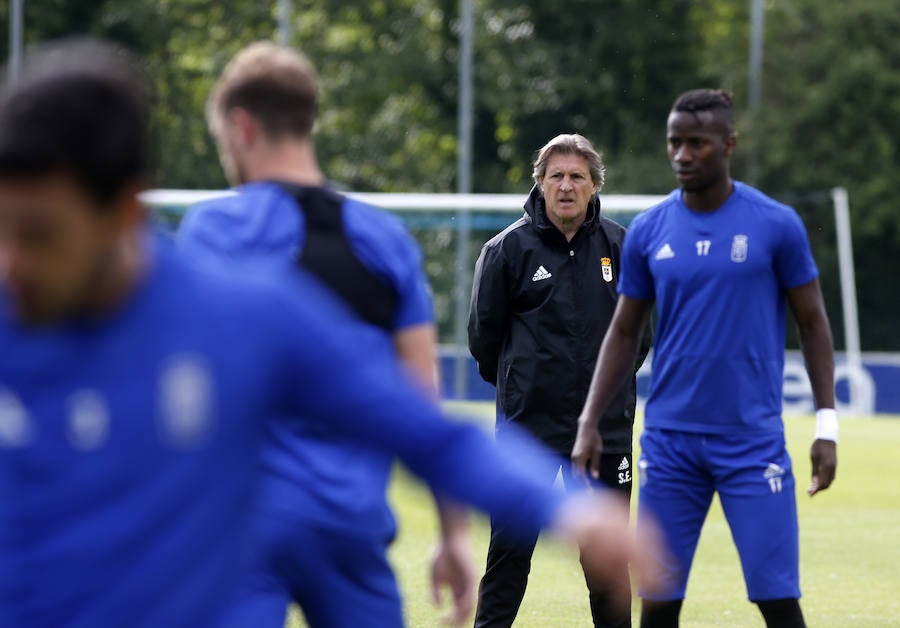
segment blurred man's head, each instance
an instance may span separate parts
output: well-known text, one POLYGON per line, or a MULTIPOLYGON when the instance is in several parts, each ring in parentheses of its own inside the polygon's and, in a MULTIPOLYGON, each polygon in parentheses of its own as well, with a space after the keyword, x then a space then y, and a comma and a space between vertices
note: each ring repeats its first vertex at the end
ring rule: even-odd
POLYGON ((674 103, 667 122, 667 143, 670 162, 678 180, 684 190, 690 192, 702 192, 729 178, 729 161, 736 142, 733 121, 731 95, 725 91, 710 89, 695 89, 687 92, 678 97, 674 103))
POLYGON ((306 57, 297 51, 267 42, 257 42, 240 51, 227 65, 209 97, 206 113, 210 131, 216 141, 227 177, 232 184, 242 184, 250 180, 248 163, 254 158, 254 151, 285 141, 310 139, 318 107, 318 80, 314 67, 306 57))
POLYGON ((578 226, 584 221, 590 200, 603 186, 605 174, 605 168, 600 155, 586 138, 577 134, 562 134, 552 139, 540 150, 533 166, 533 178, 540 188, 544 197, 547 216, 551 222, 561 229, 570 225, 578 226))
POLYGON ((143 212, 137 196, 148 178, 148 102, 145 77, 131 57, 119 48, 93 41, 79 40, 49 44, 27 55, 18 82, 0 89, 0 281, 19 317, 28 322, 48 322, 89 309, 111 275, 118 272, 124 243, 134 241, 143 223, 143 212))

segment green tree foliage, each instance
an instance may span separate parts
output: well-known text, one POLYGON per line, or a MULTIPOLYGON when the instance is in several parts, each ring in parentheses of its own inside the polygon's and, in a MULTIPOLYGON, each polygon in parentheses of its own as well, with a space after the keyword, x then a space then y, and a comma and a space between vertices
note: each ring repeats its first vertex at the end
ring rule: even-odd
MULTIPOLYGON (((659 193, 675 187, 664 153, 664 124, 669 105, 678 93, 700 85, 734 89, 740 140, 733 171, 743 178, 750 148, 757 150, 760 188, 798 207, 808 223, 838 341, 841 328, 834 235, 828 191, 839 184, 849 189, 852 210, 863 344, 866 349, 900 349, 893 318, 900 305, 900 292, 891 291, 892 252, 900 242, 900 216, 891 183, 898 168, 900 128, 900 14, 892 2, 869 0, 840 3, 811 0, 767 0, 763 102, 757 120, 746 113, 749 6, 748 0, 570 0, 562 4, 503 0, 474 0, 475 34, 474 192, 528 192, 532 162, 535 150, 559 132, 583 132, 604 153, 608 166, 607 192, 659 193)), ((307 52, 320 70, 323 101, 315 138, 323 168, 333 180, 349 188, 368 191, 454 191, 456 184, 459 0, 292 0, 292 44, 307 52)), ((215 77, 233 53, 252 41, 276 36, 277 2, 242 0, 25 0, 26 42, 31 43, 71 34, 91 34, 119 41, 147 58, 155 83, 159 187, 217 188, 225 184, 201 111, 215 77)), ((454 246, 452 222, 445 229, 421 231, 447 337, 454 246)), ((8 29, 1 28, 0 55, 6 55, 8 29)), ((0 2, 0 22, 7 23, 9 4, 0 2)), ((473 258, 486 233, 479 233, 471 248, 473 258)))
MULTIPOLYGON (((896 35, 900 30, 900 13, 892 3, 879 0, 859 0, 849 3, 832 3, 813 0, 766 2, 766 28, 761 111, 758 120, 740 116, 741 144, 755 147, 759 162, 759 187, 796 206, 806 220, 822 272, 822 282, 839 347, 843 343, 834 224, 828 191, 839 185, 849 190, 854 241, 861 333, 864 350, 900 350, 895 314, 900 308, 900 293, 890 289, 897 264, 890 261, 900 242, 900 202, 892 185, 900 164, 900 49, 896 35)), ((703 38, 705 53, 700 71, 718 78, 721 85, 733 86, 738 103, 746 103, 748 20, 748 2, 709 0, 695 3, 693 17, 703 38)), ((737 161, 737 175, 741 175, 747 151, 737 161)))
POLYGON ((494 1, 482 10, 479 26, 478 122, 476 127, 479 165, 475 182, 479 189, 517 191, 529 188, 533 153, 556 134, 576 132, 586 135, 604 153, 608 164, 607 191, 652 193, 668 191, 673 185, 664 154, 665 117, 675 94, 698 81, 695 58, 699 54, 688 18, 687 0, 572 0, 562 9, 559 4, 494 1))
POLYGON ((140 11, 136 10, 137 3, 127 3, 128 9, 120 14, 123 25, 136 29, 141 52, 145 54, 156 81, 157 108, 156 125, 157 142, 160 151, 158 184, 165 187, 216 188, 224 186, 225 182, 213 143, 208 134, 203 114, 205 102, 217 74, 231 56, 244 45, 258 39, 271 38, 274 32, 273 7, 263 3, 203 0, 144 0, 140 11))
POLYGON ((452 52, 456 37, 451 28, 456 3, 433 0, 340 0, 324 1, 294 2, 293 43, 312 58, 321 75, 322 107, 316 130, 317 149, 324 168, 331 178, 352 189, 375 191, 451 191, 455 175, 456 144, 455 63, 452 52))
MULTIPOLYGON (((536 149, 557 133, 577 131, 586 134, 606 153, 610 166, 610 191, 658 191, 670 187, 661 150, 662 121, 673 92, 692 79, 694 50, 687 29, 687 0, 572 0, 566 8, 507 0, 475 0, 475 129, 474 190, 483 192, 526 191, 530 185, 530 162, 536 149)), ((382 191, 453 191, 456 177, 456 126, 459 23, 459 0, 293 0, 292 43, 308 53, 321 71, 323 102, 316 136, 320 157, 329 176, 351 188, 382 191)), ((200 112, 213 79, 232 53, 253 40, 274 36, 276 4, 234 0, 143 0, 72 3, 61 0, 26 0, 27 42, 35 42, 77 32, 112 38, 147 56, 159 97, 156 134, 161 155, 158 184, 169 187, 208 187, 224 184, 200 112)))
MULTIPOLYGON (((216 73, 241 46, 256 39, 271 38, 274 32, 274 6, 243 0, 116 0, 73 2, 65 0, 24 0, 25 45, 71 36, 95 36, 118 42, 145 58, 154 81, 153 90, 156 100, 154 123, 155 148, 158 152, 156 182, 159 186, 194 188, 222 187, 225 183, 213 145, 207 133, 203 116, 203 105, 216 73)), ((7 49, 7 29, 3 29, 3 55, 7 49)), ((6 23, 8 6, 2 6, 0 17, 6 23)))

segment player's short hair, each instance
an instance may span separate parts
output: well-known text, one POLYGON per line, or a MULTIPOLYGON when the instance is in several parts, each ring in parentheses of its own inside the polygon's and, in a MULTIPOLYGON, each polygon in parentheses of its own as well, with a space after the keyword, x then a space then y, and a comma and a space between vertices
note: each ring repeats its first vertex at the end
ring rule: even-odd
POLYGON ((269 42, 257 42, 241 50, 226 66, 210 94, 206 108, 207 122, 213 135, 218 136, 228 112, 235 108, 245 109, 258 121, 265 134, 272 138, 286 135, 303 138, 311 134, 318 107, 318 79, 314 66, 307 57, 298 51, 269 42))
POLYGON ((556 153, 563 154, 574 154, 580 156, 588 161, 592 180, 600 190, 605 182, 605 167, 603 163, 601 154, 596 150, 588 139, 578 134, 560 134, 552 139, 539 150, 533 165, 533 179, 539 186, 545 175, 547 163, 552 155, 556 153))
POLYGON ((137 59, 120 47, 95 40, 80 38, 61 40, 35 48, 26 55, 18 81, 0 87, 0 175, 23 176, 39 176, 57 171, 71 174, 104 207, 130 182, 145 179, 149 176, 149 141, 150 81, 137 59))
POLYGON ((702 111, 713 111, 722 115, 730 134, 734 134, 733 113, 733 98, 731 92, 719 89, 700 88, 688 91, 680 95, 673 104, 671 112, 688 112, 695 115, 702 111))

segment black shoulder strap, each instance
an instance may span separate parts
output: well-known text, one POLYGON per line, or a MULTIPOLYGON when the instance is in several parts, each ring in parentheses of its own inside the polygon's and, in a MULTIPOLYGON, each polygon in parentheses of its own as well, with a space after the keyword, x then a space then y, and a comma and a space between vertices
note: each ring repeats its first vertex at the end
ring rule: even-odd
POLYGON ((362 263, 356 255, 345 233, 343 215, 344 198, 333 190, 323 187, 305 187, 281 184, 297 201, 298 209, 304 214, 305 231, 297 263, 324 283, 334 292, 362 319, 389 332, 393 332, 399 300, 399 296, 394 286, 374 273, 362 263))

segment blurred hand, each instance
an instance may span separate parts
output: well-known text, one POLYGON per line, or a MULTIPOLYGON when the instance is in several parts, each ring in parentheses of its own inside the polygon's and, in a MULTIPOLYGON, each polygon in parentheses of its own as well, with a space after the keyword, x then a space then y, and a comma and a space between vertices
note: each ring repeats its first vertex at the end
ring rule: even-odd
POLYGON ((836 474, 837 459, 836 452, 836 443, 830 440, 816 439, 811 448, 812 478, 811 483, 807 491, 809 496, 813 496, 818 492, 825 490, 831 485, 835 478, 836 474))
POLYGON ((585 473, 589 473, 594 480, 599 480, 600 474, 600 460, 603 448, 602 438, 592 422, 580 417, 578 423, 578 429, 575 443, 571 455, 573 477, 582 478, 590 485, 585 473))
POLYGON ((604 587, 609 591, 610 603, 616 612, 623 612, 630 607, 631 601, 628 590, 622 586, 622 573, 631 565, 638 576, 643 590, 649 593, 662 593, 662 578, 659 565, 664 561, 666 552, 659 529, 653 521, 643 518, 636 534, 629 524, 629 508, 625 499, 609 491, 604 490, 595 492, 582 492, 569 497, 564 503, 553 522, 552 529, 563 539, 578 545, 585 573, 592 586, 604 587))
POLYGON ((444 538, 434 554, 431 571, 432 593, 432 602, 438 606, 443 604, 442 588, 449 587, 452 596, 453 608, 450 614, 443 619, 445 623, 460 626, 473 614, 475 599, 476 575, 467 534, 460 533, 444 538))

